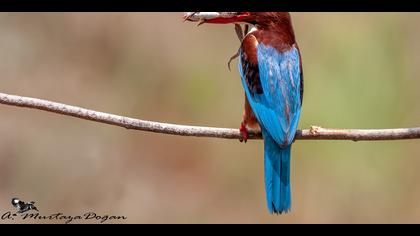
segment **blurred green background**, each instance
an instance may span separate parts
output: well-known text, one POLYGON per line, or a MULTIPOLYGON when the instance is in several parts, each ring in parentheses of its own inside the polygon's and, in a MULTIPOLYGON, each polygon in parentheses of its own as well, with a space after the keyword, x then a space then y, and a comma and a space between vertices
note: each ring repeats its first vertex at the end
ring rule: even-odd
MULTIPOLYGON (((420 223, 420 152, 418 140, 378 142, 319 141, 299 141, 294 144, 292 155, 292 213, 280 216, 269 215, 266 207, 263 176, 263 146, 261 141, 251 141, 246 144, 231 140, 171 136, 134 131, 44 112, 0 105, 0 212, 12 211, 10 201, 15 195, 26 201, 35 200, 42 214, 62 212, 68 215, 91 211, 101 214, 126 215, 130 223, 420 223)), ((237 50, 239 43, 232 25, 205 25, 197 27, 192 23, 182 22, 182 13, 27 13, 11 14, 1 13, 0 18, 0 92, 36 97, 137 118, 183 124, 237 128, 240 124, 243 104, 243 90, 236 67, 230 73, 226 62, 237 50)), ((313 125, 336 128, 387 128, 420 126, 420 96, 420 13, 292 13, 295 32, 303 57, 305 90, 300 129, 313 125)))

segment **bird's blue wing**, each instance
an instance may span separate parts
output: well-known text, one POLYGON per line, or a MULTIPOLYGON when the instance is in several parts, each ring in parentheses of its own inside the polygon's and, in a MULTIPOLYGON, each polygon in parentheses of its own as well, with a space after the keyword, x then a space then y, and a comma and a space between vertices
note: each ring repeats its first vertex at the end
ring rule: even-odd
POLYGON ((301 72, 299 51, 296 47, 292 47, 288 50, 283 52, 279 52, 273 47, 258 43, 257 50, 258 65, 251 66, 242 55, 239 65, 239 69, 246 94, 250 104, 260 124, 280 146, 286 146, 292 143, 296 132, 301 110, 301 72))

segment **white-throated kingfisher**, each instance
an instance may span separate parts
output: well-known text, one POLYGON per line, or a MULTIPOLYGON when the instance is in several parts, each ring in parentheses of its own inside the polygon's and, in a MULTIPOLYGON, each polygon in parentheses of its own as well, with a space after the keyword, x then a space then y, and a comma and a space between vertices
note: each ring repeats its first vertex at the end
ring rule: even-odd
POLYGON ((292 26, 290 14, 285 12, 193 12, 184 14, 185 20, 219 24, 234 23, 237 28, 240 23, 252 25, 252 29, 242 37, 238 34, 241 41, 241 46, 239 50, 239 70, 245 92, 245 109, 240 129, 244 142, 248 137, 248 129, 260 128, 264 141, 264 163, 266 196, 268 208, 271 213, 281 214, 289 211, 291 207, 290 168, 290 162, 291 148, 297 128, 300 116, 303 94, 303 79, 301 57, 292 26))

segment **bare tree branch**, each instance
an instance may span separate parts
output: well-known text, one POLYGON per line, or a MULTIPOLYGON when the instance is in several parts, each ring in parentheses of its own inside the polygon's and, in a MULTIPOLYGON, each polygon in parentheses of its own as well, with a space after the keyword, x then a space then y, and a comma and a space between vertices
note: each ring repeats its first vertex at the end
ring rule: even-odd
MULTIPOLYGON (((186 136, 205 137, 209 137, 229 139, 239 139, 241 135, 238 129, 220 128, 180 125, 156 122, 137 119, 106 113, 96 111, 35 98, 25 97, 0 93, 0 103, 7 105, 37 109, 83 119, 122 127, 131 129, 159 133, 186 136)), ((415 139, 420 139, 420 127, 413 128, 393 129, 330 129, 313 126, 308 130, 298 130, 295 139, 298 140, 344 140, 363 141, 386 140, 415 139)), ((250 135, 249 139, 261 139, 261 133, 257 131, 250 131, 250 135)))

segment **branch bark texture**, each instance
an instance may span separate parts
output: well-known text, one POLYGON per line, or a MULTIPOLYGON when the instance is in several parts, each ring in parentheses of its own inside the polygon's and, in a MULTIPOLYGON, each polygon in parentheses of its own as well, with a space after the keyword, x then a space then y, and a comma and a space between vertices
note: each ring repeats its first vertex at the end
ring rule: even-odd
MULTIPOLYGON (((0 93, 0 104, 36 109, 78 118, 136 130, 166 134, 186 136, 205 137, 232 139, 239 139, 241 135, 238 129, 207 127, 182 125, 165 123, 143 120, 102 112, 64 104, 41 99, 0 93)), ((420 139, 420 127, 411 128, 389 129, 333 129, 313 126, 309 129, 303 130, 298 130, 295 137, 296 140, 341 140, 364 141, 391 140, 414 139, 420 139)), ((261 133, 257 131, 250 131, 250 135, 249 139, 261 139, 261 133)))

